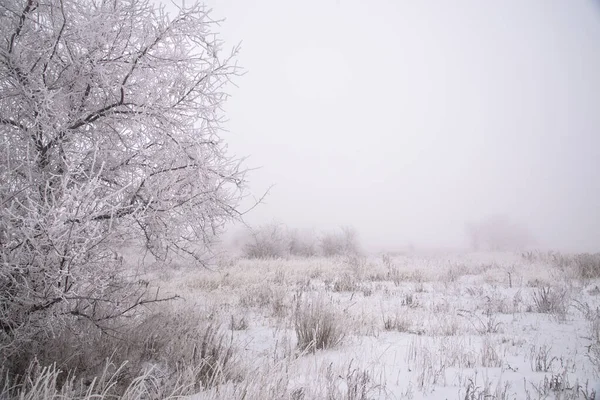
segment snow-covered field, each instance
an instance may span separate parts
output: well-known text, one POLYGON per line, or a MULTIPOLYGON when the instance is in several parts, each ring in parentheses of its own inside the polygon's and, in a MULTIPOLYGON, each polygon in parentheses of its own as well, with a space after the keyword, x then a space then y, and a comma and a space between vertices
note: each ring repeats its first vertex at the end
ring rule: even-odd
POLYGON ((228 381, 196 394, 193 399, 483 399, 592 399, 600 360, 600 296, 599 281, 582 278, 576 266, 553 254, 532 253, 528 254, 480 253, 426 256, 414 255, 276 260, 239 260, 222 262, 216 271, 179 269, 152 272, 151 283, 161 286, 161 293, 176 293, 183 298, 169 306, 174 314, 193 315, 200 322, 220 326, 223 339, 231 349, 221 375, 232 377, 228 381), (298 327, 329 337, 332 341, 321 349, 298 346, 298 327))

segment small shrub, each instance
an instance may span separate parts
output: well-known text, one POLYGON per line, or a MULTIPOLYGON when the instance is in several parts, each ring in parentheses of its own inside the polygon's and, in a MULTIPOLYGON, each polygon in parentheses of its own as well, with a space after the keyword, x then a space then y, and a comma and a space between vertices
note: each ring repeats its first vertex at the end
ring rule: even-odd
POLYGON ((526 393, 527 399, 533 398, 544 399, 548 398, 567 399, 579 399, 581 393, 584 397, 582 398, 591 400, 595 398, 595 395, 589 397, 587 394, 587 387, 582 387, 576 382, 574 386, 569 382, 569 378, 566 370, 560 374, 545 375, 543 379, 538 383, 529 382, 531 387, 535 392, 535 396, 531 396, 528 389, 526 387, 526 393), (567 395, 559 395, 566 392, 567 395))
POLYGON ((540 313, 555 314, 562 316, 566 315, 568 307, 568 291, 565 289, 552 289, 549 287, 539 287, 533 291, 533 298, 536 311, 540 313))
POLYGON ((272 282, 278 285, 285 285, 286 281, 286 270, 282 269, 278 269, 277 271, 276 269, 272 282))
POLYGON ((387 331, 395 331, 403 333, 404 332, 411 332, 412 324, 410 320, 406 317, 398 314, 391 316, 383 316, 384 329, 387 331))
POLYGON ((259 285, 255 285, 246 287, 246 290, 240 295, 239 302, 240 305, 245 308, 265 308, 269 306, 272 302, 274 298, 274 289, 270 285, 263 284, 259 285))
POLYGON ((358 254, 350 254, 345 257, 344 263, 349 267, 353 274, 357 277, 364 277, 368 268, 367 262, 367 258, 365 256, 358 254))
POLYGON ((502 367, 502 360, 497 352, 494 344, 489 338, 485 338, 483 344, 481 354, 481 365, 486 368, 495 368, 502 367))
POLYGON ((539 372, 550 372, 553 364, 558 359, 551 355, 551 346, 542 345, 541 347, 537 347, 533 346, 531 350, 530 356, 531 366, 532 371, 539 372))
POLYGON ((538 260, 539 258, 539 251, 526 251, 521 253, 521 257, 525 260, 531 263, 538 260))
POLYGON ((504 400, 513 399, 509 392, 511 386, 509 382, 498 382, 495 389, 492 389, 491 383, 486 379, 483 386, 478 386, 476 383, 476 376, 475 379, 468 379, 468 382, 466 386, 466 391, 464 397, 460 396, 463 400, 486 400, 491 399, 504 400))
POLYGON ((496 315, 489 311, 486 311, 483 316, 480 316, 474 312, 466 310, 460 310, 459 315, 465 317, 471 324, 474 328, 480 335, 489 334, 493 334, 501 332, 502 323, 498 321, 496 315))
POLYGON ((513 296, 512 303, 513 309, 513 313, 516 312, 520 312, 523 301, 522 292, 520 288, 513 296))
POLYGON ((298 348, 303 352, 307 351, 314 352, 315 350, 333 348, 343 340, 345 333, 342 322, 338 316, 332 309, 333 305, 325 302, 322 295, 311 301, 306 301, 298 300, 295 313, 294 326, 298 342, 298 348))
POLYGON ((230 325, 230 329, 233 331, 237 331, 244 330, 248 329, 248 322, 245 317, 241 317, 237 318, 232 315, 231 318, 230 325))
POLYGON ((360 286, 354 277, 348 273, 344 273, 341 277, 336 280, 333 285, 333 292, 354 292, 360 290, 360 286))
POLYGON ((454 316, 447 315, 437 319, 436 324, 431 327, 431 334, 438 336, 456 336, 459 332, 461 327, 457 320, 454 316))
POLYGON ((369 400, 381 392, 379 385, 375 384, 368 372, 358 368, 353 368, 351 361, 346 372, 337 373, 333 370, 333 366, 330 364, 327 369, 326 376, 327 380, 326 399, 355 400, 369 400), (345 385, 339 385, 340 380, 344 381, 345 385))
POLYGON ((340 230, 342 231, 335 232, 323 233, 319 241, 319 245, 322 255, 326 257, 358 255, 360 252, 360 247, 357 233, 353 228, 345 227, 340 230))
POLYGON ((576 255, 574 260, 576 269, 578 274, 581 279, 593 279, 600 278, 600 252, 595 254, 582 254, 576 255))
POLYGON ((386 268, 385 278, 381 278, 377 280, 386 280, 391 281, 396 285, 394 286, 399 286, 401 282, 407 278, 404 274, 401 273, 399 269, 394 263, 391 256, 388 254, 383 254, 382 259, 383 264, 386 268))
POLYGON ((568 255, 564 255, 558 252, 548 252, 546 258, 550 259, 553 265, 559 268, 560 269, 564 269, 572 265, 573 261, 573 257, 568 255))
POLYGON ((278 224, 268 224, 255 229, 250 232, 251 240, 243 247, 243 256, 252 259, 270 259, 283 258, 289 255, 289 240, 284 227, 278 224))
POLYGON ((403 306, 412 307, 416 307, 416 302, 415 304, 414 295, 411 293, 407 293, 409 294, 405 294, 403 299, 402 299, 401 303, 403 306))
POLYGON ((290 230, 288 233, 288 241, 289 251, 290 255, 298 257, 312 257, 317 256, 318 252, 317 241, 315 236, 313 232, 301 232, 297 230, 290 230))
POLYGON ((309 278, 312 279, 320 279, 323 274, 323 272, 321 268, 317 267, 315 268, 313 268, 309 273, 309 278))
POLYGON ((392 257, 389 253, 385 253, 381 256, 382 258, 382 262, 385 267, 389 269, 389 268, 393 267, 394 264, 393 263, 392 257))
POLYGON ((483 388, 475 384, 475 382, 470 378, 466 387, 466 392, 463 400, 484 400, 491 397, 492 395, 487 387, 483 388))
POLYGON ((277 288, 272 291, 271 304, 271 315, 278 318, 282 318, 288 314, 288 310, 289 306, 286 300, 286 293, 284 289, 280 288, 277 288))

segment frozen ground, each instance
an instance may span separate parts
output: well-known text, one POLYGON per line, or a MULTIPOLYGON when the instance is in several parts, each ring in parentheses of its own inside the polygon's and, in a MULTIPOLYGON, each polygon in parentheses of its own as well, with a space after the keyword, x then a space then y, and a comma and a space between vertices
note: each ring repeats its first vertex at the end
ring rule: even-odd
POLYGON ((197 394, 193 399, 461 399, 592 399, 600 360, 596 345, 600 340, 600 281, 581 278, 575 266, 551 254, 498 254, 488 253, 444 256, 397 255, 366 258, 352 257, 335 259, 241 260, 222 263, 216 271, 182 269, 154 273, 162 289, 183 296, 177 307, 192 308, 200 320, 215 321, 233 342, 235 365, 238 377, 197 394), (295 327, 300 309, 312 305, 325 315, 325 320, 344 333, 341 343, 323 350, 302 351, 298 348, 295 327))

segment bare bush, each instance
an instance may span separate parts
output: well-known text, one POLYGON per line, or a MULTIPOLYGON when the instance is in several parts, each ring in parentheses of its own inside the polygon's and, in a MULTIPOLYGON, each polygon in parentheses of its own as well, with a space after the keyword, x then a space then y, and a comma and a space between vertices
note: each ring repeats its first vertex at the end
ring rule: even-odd
POLYGON ((360 254, 360 247, 356 230, 350 227, 344 227, 337 231, 322 234, 319 241, 319 246, 324 257, 329 257, 345 255, 347 256, 360 254))
POLYGON ((530 232, 522 225, 511 221, 509 217, 504 215, 493 215, 479 222, 467 224, 466 229, 467 233, 472 249, 477 251, 482 250, 502 251, 513 250, 522 250, 535 242, 530 232))
POLYGON ((221 43, 210 30, 214 24, 205 8, 198 4, 182 8, 171 18, 145 0, 121 0, 106 2, 91 0, 5 0, 0 17, 0 67, 0 269, 0 363, 23 363, 18 357, 22 350, 68 329, 79 329, 81 319, 104 331, 113 319, 131 316, 139 306, 159 299, 135 282, 114 250, 126 242, 142 242, 158 260, 168 261, 172 254, 186 255, 203 264, 214 239, 228 221, 241 217, 236 208, 244 190, 244 173, 238 161, 229 157, 219 135, 220 108, 227 97, 222 88, 239 70, 232 61, 236 53, 220 57, 221 43))
POLYGON ((334 292, 353 292, 361 290, 361 286, 354 276, 347 273, 345 273, 335 280, 332 288, 334 292))
POLYGON ((290 245, 288 236, 286 232, 285 226, 273 223, 265 225, 250 231, 250 241, 244 246, 243 253, 244 257, 252 259, 258 259, 281 258, 287 257, 289 254, 290 245))
POLYGON ((296 229, 288 231, 289 249, 289 253, 291 256, 302 257, 313 257, 318 255, 318 251, 316 238, 314 233, 309 231, 300 231, 296 229))
POLYGON ((282 224, 272 223, 248 230, 248 237, 242 251, 244 257, 252 259, 268 259, 292 257, 313 257, 319 255, 327 257, 341 256, 356 257, 360 255, 360 247, 356 231, 352 228, 343 228, 339 231, 329 232, 321 234, 318 240, 315 234, 310 231, 300 231, 296 229, 290 229, 282 224))
POLYGON ((583 254, 579 254, 574 257, 574 261, 576 269, 578 274, 581 279, 595 279, 600 278, 600 253, 590 254, 585 253, 583 254))

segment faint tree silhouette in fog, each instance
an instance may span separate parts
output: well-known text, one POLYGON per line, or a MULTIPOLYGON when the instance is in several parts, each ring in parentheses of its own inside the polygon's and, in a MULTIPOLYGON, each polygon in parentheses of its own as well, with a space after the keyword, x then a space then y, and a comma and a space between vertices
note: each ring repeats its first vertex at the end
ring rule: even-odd
POLYGON ((254 259, 260 259, 283 258, 289 255, 290 242, 285 225, 274 223, 259 226, 257 229, 251 229, 249 233, 250 238, 243 248, 243 253, 244 257, 254 259))
POLYGON ((297 229, 290 229, 286 225, 278 223, 270 223, 255 228, 251 228, 247 231, 245 243, 242 247, 242 255, 247 258, 264 259, 295 257, 311 257, 318 256, 331 257, 343 255, 358 255, 361 251, 358 235, 354 228, 348 227, 341 228, 337 231, 324 232, 317 236, 313 231, 301 231, 297 229))
POLYGON ((319 243, 322 254, 327 257, 342 255, 354 255, 359 254, 361 250, 357 231, 351 227, 342 227, 339 231, 327 232, 321 235, 319 243))
POLYGON ((290 255, 294 256, 303 257, 312 257, 318 255, 317 241, 315 233, 312 231, 303 231, 296 229, 291 229, 288 231, 289 243, 289 251, 290 255))
POLYGON ((478 251, 497 251, 522 250, 535 243, 534 239, 528 229, 522 225, 514 222, 506 215, 493 215, 475 223, 470 223, 466 225, 466 230, 470 243, 472 249, 478 251))

